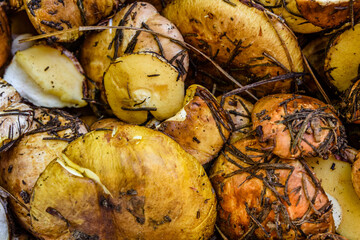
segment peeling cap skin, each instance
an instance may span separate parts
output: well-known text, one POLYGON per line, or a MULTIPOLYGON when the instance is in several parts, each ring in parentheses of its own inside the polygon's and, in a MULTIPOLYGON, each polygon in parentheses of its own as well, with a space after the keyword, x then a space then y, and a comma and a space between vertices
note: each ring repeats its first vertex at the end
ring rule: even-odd
POLYGON ((46 169, 34 187, 31 203, 32 230, 39 236, 51 239, 62 239, 79 234, 106 239, 134 239, 208 239, 213 233, 216 216, 216 202, 215 195, 204 169, 192 156, 187 153, 172 139, 157 131, 133 125, 123 125, 111 130, 101 130, 93 131, 74 141, 64 150, 64 154, 50 165, 46 169))
POLYGON ((59 239, 63 240, 73 239, 114 239, 116 228, 113 227, 109 217, 111 213, 108 208, 100 204, 107 204, 101 185, 89 178, 85 177, 79 172, 67 166, 64 161, 59 158, 50 163, 38 179, 34 187, 30 205, 31 205, 30 213, 31 217, 31 229, 35 236, 46 239, 51 240, 59 239), (51 196, 51 200, 47 198, 51 196))
POLYGON ((231 145, 226 146, 224 151, 215 162, 210 172, 211 180, 219 200, 219 207, 217 224, 223 233, 231 239, 240 239, 256 237, 260 239, 305 239, 307 235, 325 232, 333 233, 335 230, 331 204, 320 184, 305 161, 300 160, 280 159, 267 151, 262 150, 256 139, 243 139, 231 145))
POLYGON ((275 94, 260 99, 255 105, 252 113, 253 129, 256 133, 258 139, 264 149, 272 149, 273 153, 282 158, 296 158, 300 156, 319 156, 325 158, 332 152, 338 154, 347 147, 344 127, 331 106, 311 97, 301 95, 283 94, 275 94))

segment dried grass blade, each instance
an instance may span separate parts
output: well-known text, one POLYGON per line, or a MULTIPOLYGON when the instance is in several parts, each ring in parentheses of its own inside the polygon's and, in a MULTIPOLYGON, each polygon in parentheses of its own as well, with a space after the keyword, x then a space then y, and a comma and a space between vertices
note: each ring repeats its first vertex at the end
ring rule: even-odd
POLYGON ((217 225, 215 225, 215 227, 218 232, 223 239, 223 240, 227 240, 229 239, 225 236, 217 225))
POLYGON ((8 197, 10 197, 15 201, 18 203, 25 209, 29 212, 30 212, 30 209, 23 203, 13 195, 6 190, 6 189, 1 186, 0 187, 0 191, 8 197))
POLYGON ((310 65, 307 59, 303 53, 302 54, 305 65, 310 73, 318 88, 320 92, 324 98, 327 103, 327 104, 331 104, 330 98, 327 95, 319 82, 316 77, 310 66, 310 65))
POLYGON ((224 94, 222 97, 220 105, 223 106, 224 104, 225 98, 231 96, 242 93, 243 92, 256 87, 266 84, 275 82, 280 81, 286 80, 292 78, 297 78, 306 75, 306 73, 305 73, 291 72, 293 73, 289 73, 282 75, 277 76, 267 79, 263 80, 250 84, 247 85, 240 88, 235 89, 229 92, 224 94))
MULTIPOLYGON (((283 47, 287 57, 290 67, 291 72, 295 71, 294 70, 294 64, 290 54, 289 50, 286 45, 286 44, 276 28, 275 27, 273 22, 270 16, 275 18, 278 19, 278 16, 274 14, 267 10, 263 11, 265 15, 269 21, 269 22, 273 28, 277 35, 279 40, 280 40, 281 44, 283 47)), ((283 23, 284 26, 287 27, 286 24, 283 23)), ((290 32, 292 33, 291 29, 290 32)), ((295 36, 294 34, 293 36, 295 36)))

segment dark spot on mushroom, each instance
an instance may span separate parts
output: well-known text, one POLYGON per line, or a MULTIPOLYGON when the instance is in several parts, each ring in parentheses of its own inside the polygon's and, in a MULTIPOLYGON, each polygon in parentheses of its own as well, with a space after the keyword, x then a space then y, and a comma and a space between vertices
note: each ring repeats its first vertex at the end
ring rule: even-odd
POLYGON ((256 113, 256 117, 257 117, 259 121, 260 119, 264 114, 265 116, 266 111, 267 112, 265 108, 264 110, 260 111, 262 112, 256 113))
POLYGON ((41 24, 45 25, 49 27, 60 31, 64 29, 61 25, 61 23, 57 23, 52 21, 41 20, 41 24))
POLYGON ((40 9, 41 7, 41 0, 31 0, 31 1, 27 3, 28 8, 30 12, 34 17, 36 16, 34 10, 40 9))
POLYGON ((256 135, 261 138, 263 136, 263 132, 261 124, 260 126, 256 127, 255 132, 256 130, 256 135))
POLYGON ((20 192, 20 195, 24 202, 26 204, 30 202, 30 194, 23 190, 20 192))
POLYGON ((136 190, 132 189, 128 190, 126 194, 132 196, 134 196, 138 194, 136 190))
POLYGON ((331 170, 335 170, 335 164, 334 162, 331 166, 331 170))
POLYGON ((95 235, 89 235, 80 231, 76 230, 72 233, 72 234, 75 240, 98 240, 100 239, 99 236, 95 235))
POLYGON ((145 201, 145 196, 133 196, 135 197, 131 197, 127 204, 127 211, 131 213, 135 218, 138 223, 142 225, 143 224, 145 223, 145 215, 144 211, 145 201))
POLYGON ((165 222, 171 222, 172 221, 170 217, 167 215, 165 216, 163 217, 165 218, 163 218, 165 222))
POLYGON ((199 144, 200 142, 200 140, 195 137, 193 137, 193 141, 194 141, 199 144))
POLYGON ((53 15, 57 14, 58 10, 50 10, 47 12, 51 15, 53 15))
POLYGON ((156 77, 161 75, 159 74, 150 74, 152 75, 147 75, 147 77, 156 77))
POLYGON ((66 220, 64 216, 57 210, 55 208, 49 207, 46 210, 46 212, 55 217, 67 223, 68 226, 68 223, 69 225, 68 220, 66 220))

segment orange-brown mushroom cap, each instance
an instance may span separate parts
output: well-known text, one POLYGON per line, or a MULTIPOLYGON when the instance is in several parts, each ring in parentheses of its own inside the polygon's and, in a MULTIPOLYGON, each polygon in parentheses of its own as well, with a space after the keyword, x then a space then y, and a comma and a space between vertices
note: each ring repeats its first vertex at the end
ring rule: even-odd
POLYGON ((331 152, 336 154, 346 146, 346 140, 344 128, 340 120, 336 115, 332 107, 316 99, 307 96, 288 94, 277 94, 261 98, 255 105, 252 113, 253 129, 256 131, 258 139, 264 148, 272 149, 274 154, 282 158, 296 158, 302 156, 319 156, 326 158, 331 152))
POLYGON ((217 195, 219 204, 218 217, 218 225, 224 234, 231 239, 243 239, 256 236, 261 239, 305 239, 307 235, 325 232, 334 233, 334 225, 331 204, 320 184, 304 160, 280 159, 271 155, 268 151, 262 151, 256 139, 243 139, 227 147, 214 164, 210 177, 217 195))

